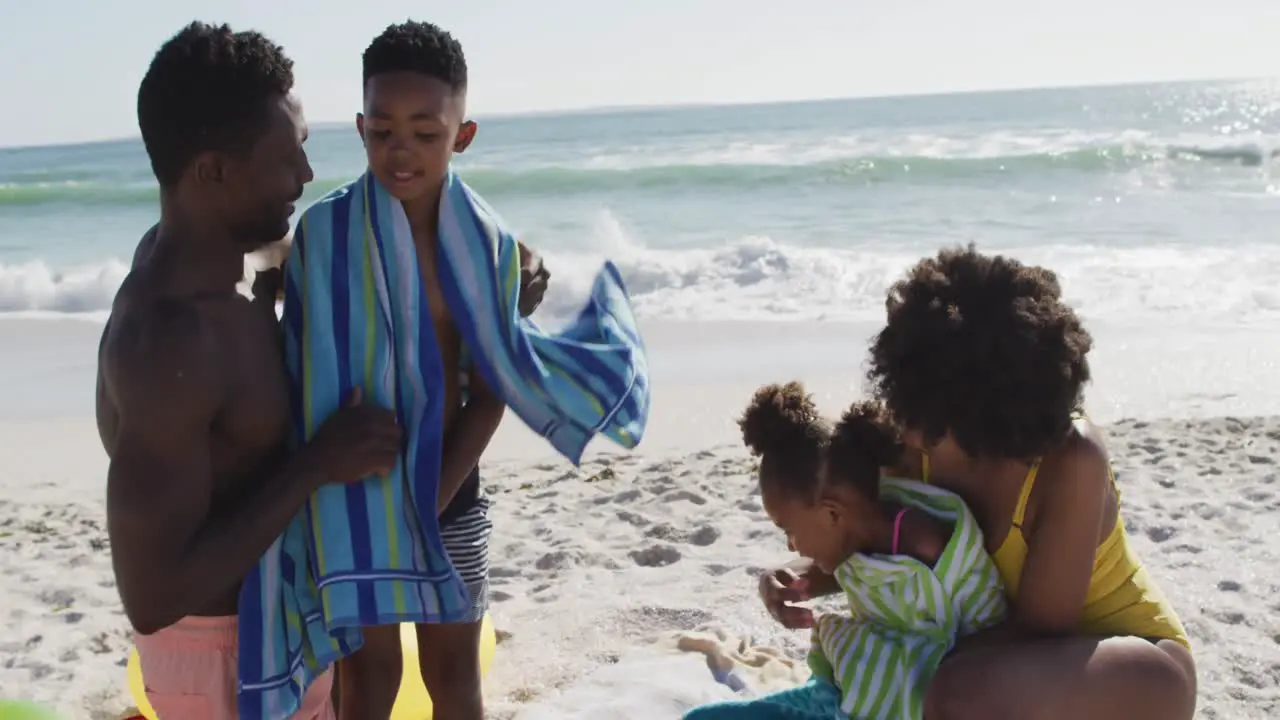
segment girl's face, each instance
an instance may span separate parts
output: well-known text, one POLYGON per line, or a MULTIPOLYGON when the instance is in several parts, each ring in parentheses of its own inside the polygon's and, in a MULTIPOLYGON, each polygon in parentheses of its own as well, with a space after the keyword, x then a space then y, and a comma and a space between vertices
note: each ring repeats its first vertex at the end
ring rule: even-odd
POLYGON ((771 520, 786 534, 788 549, 813 561, 824 573, 831 574, 853 554, 857 551, 856 509, 839 496, 823 497, 812 503, 799 499, 772 488, 769 484, 762 484, 762 503, 771 520))
POLYGON ((953 477, 964 473, 972 464, 972 458, 961 449, 950 432, 934 443, 927 445, 922 432, 915 430, 902 430, 901 435, 904 445, 928 456, 931 476, 953 477))

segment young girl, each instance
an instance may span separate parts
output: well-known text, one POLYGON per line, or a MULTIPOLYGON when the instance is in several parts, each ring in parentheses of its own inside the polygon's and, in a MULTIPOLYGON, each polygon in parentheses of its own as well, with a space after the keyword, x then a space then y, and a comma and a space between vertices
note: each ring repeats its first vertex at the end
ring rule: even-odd
MULTIPOLYGON (((967 640, 942 664, 926 696, 930 720, 1017 718, 1025 720, 1191 720, 1195 711, 1196 675, 1187 635, 1174 609, 1131 547, 1120 512, 1120 496, 1100 432, 1078 413, 1090 371, 1087 356, 1093 341, 1073 309, 1063 302, 1055 273, 1004 256, 983 254, 971 247, 944 250, 919 262, 889 292, 887 323, 871 345, 870 379, 911 449, 903 473, 960 495, 978 518, 1010 599, 1009 621, 967 640)), ((781 605, 828 591, 832 578, 800 568, 799 576, 765 577, 761 587, 772 612, 787 625, 803 624, 803 610, 781 605), (797 589, 792 577, 808 580, 797 589)))
POLYGON ((707 705, 688 712, 686 720, 773 718, 920 719, 926 684, 956 639, 1001 622, 1005 611, 1003 592, 975 521, 958 497, 918 482, 881 478, 881 468, 895 464, 903 449, 886 429, 879 407, 868 402, 852 406, 833 430, 823 419, 800 383, 761 387, 740 422, 745 443, 760 459, 759 479, 764 510, 787 537, 788 547, 836 578, 848 597, 849 613, 822 615, 815 624, 809 662, 814 678, 805 686, 751 700, 707 705))

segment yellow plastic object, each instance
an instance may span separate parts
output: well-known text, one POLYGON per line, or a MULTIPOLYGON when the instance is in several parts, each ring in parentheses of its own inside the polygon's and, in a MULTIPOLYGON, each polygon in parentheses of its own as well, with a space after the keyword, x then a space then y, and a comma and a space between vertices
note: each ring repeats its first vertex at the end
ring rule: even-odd
MULTIPOLYGON (((429 720, 432 716, 432 703, 420 676, 416 635, 413 624, 402 624, 400 629, 403 655, 403 672, 400 689, 389 720, 429 720)), ((134 701, 140 713, 148 720, 160 720, 146 698, 140 664, 136 649, 130 649, 127 668, 127 683, 134 701)), ((482 677, 488 673, 496 648, 496 634, 490 618, 486 613, 482 625, 480 647, 480 665, 482 677)))

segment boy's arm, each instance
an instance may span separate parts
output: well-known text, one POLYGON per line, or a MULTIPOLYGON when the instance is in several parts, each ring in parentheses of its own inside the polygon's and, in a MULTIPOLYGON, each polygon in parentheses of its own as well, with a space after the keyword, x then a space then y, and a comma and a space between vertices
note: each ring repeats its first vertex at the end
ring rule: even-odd
POLYGON ((541 303, 545 294, 550 276, 549 271, 545 268, 541 256, 534 250, 518 242, 517 245, 520 258, 521 272, 521 284, 519 300, 519 312, 522 317, 529 317, 541 303))
POLYGON ((481 456, 498 428, 505 411, 505 405, 485 384, 480 374, 473 368, 470 377, 468 401, 454 421, 453 426, 444 439, 437 505, 439 513, 447 507, 472 471, 476 468, 481 456))
MULTIPOLYGON (((497 429, 505 411, 505 404, 486 385, 480 373, 474 367, 470 373, 469 398, 444 440, 438 496, 438 513, 447 507, 472 471, 477 467, 480 458, 497 429)), ((522 243, 518 243, 522 277, 519 307, 520 314, 525 317, 531 314, 541 302, 550 276, 539 254, 522 243)))

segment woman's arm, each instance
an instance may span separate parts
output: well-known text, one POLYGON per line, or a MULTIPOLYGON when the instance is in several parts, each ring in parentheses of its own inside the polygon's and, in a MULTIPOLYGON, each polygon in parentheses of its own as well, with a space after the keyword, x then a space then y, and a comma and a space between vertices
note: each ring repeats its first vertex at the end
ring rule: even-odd
POLYGON ((1011 621, 1019 632, 1039 635, 1071 634, 1077 627, 1085 604, 1099 542, 1110 481, 1107 456, 1098 440, 1076 435, 1064 453, 1052 459, 1050 467, 1042 467, 1043 496, 1038 516, 1027 537, 1028 552, 1022 572, 1017 599, 1011 609, 1011 621))

